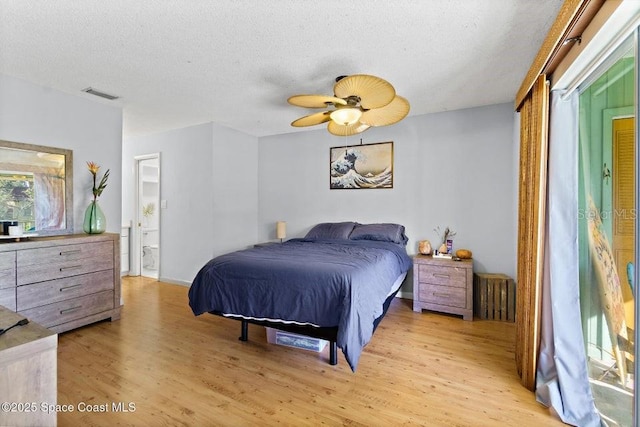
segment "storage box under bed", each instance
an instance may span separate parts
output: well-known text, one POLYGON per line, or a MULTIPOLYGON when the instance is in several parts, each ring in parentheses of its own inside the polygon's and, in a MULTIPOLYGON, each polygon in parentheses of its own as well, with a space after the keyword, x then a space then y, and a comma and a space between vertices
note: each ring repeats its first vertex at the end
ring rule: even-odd
POLYGON ((283 331, 269 327, 265 327, 267 334, 267 341, 272 344, 277 344, 297 348, 318 352, 321 352, 327 346, 328 341, 320 339, 283 331))

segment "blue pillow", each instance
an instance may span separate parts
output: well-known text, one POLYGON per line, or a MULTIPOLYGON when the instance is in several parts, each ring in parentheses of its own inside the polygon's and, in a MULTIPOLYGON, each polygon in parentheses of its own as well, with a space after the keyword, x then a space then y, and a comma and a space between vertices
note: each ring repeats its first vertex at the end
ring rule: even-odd
POLYGON ((342 222, 338 223, 321 223, 314 226, 307 234, 304 238, 311 239, 349 239, 349 236, 356 224, 355 222, 342 222))
POLYGON ((405 227, 399 224, 385 223, 380 223, 378 224, 356 224, 349 237, 351 240, 368 240, 385 241, 405 245, 407 244, 408 239, 405 234, 405 227))

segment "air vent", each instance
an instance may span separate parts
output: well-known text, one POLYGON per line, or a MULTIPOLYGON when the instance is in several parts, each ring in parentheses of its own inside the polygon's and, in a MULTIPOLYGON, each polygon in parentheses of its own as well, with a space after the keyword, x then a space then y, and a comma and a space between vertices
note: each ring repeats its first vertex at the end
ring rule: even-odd
POLYGON ((97 96, 110 100, 114 100, 119 98, 119 96, 111 95, 100 91, 90 87, 89 87, 82 90, 84 92, 97 96))

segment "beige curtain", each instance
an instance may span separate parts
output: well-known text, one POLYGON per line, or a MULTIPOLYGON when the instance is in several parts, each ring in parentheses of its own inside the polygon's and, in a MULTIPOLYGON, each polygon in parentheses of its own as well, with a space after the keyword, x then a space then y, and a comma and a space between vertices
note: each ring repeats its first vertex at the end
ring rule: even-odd
POLYGON ((537 80, 522 104, 520 112, 520 157, 518 227, 518 256, 517 279, 518 288, 516 306, 516 361, 518 372, 521 377, 523 385, 531 390, 535 388, 535 376, 539 343, 540 320, 539 315, 542 270, 547 169, 547 145, 549 86, 544 73, 537 80))

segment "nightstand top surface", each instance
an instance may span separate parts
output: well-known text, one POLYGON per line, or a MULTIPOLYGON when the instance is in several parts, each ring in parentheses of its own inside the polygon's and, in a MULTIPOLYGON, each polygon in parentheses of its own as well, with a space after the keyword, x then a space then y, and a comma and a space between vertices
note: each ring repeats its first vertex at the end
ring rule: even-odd
POLYGON ((458 267, 472 268, 473 263, 473 259, 462 259, 458 261, 455 261, 451 259, 443 258, 435 258, 430 255, 426 255, 418 254, 413 257, 415 263, 416 262, 422 264, 439 265, 437 264, 458 267))

